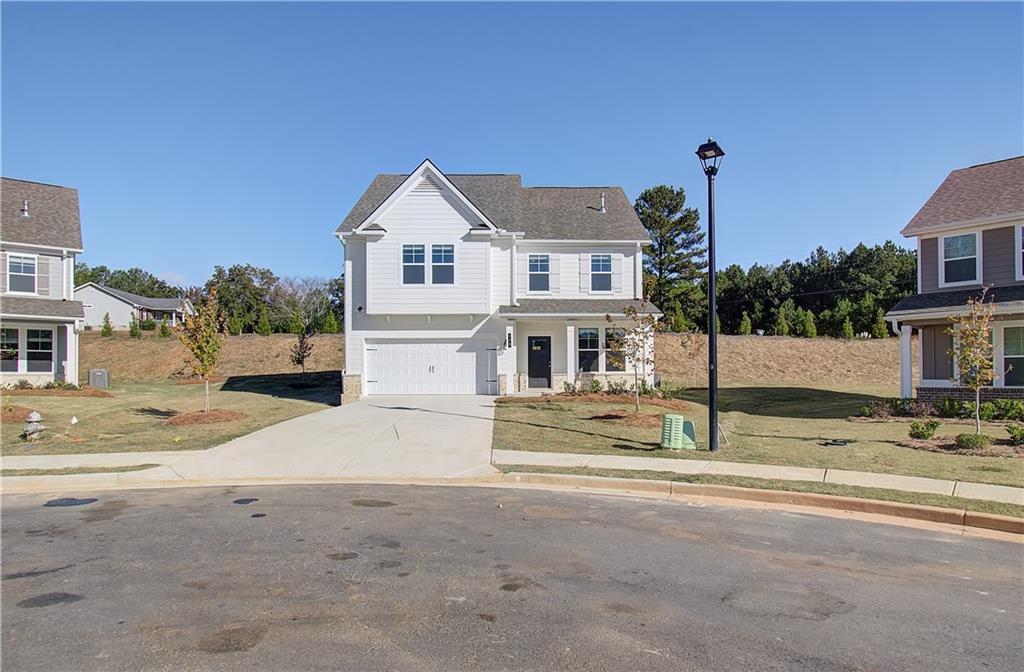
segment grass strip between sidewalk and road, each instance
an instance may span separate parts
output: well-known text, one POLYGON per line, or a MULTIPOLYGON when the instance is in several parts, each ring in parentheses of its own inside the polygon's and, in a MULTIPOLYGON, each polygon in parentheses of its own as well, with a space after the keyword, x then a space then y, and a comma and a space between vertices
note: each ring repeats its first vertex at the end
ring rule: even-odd
POLYGON ((532 473, 661 480, 696 484, 741 487, 758 489, 832 495, 938 507, 1024 518, 1024 506, 1013 504, 970 499, 943 495, 805 481, 790 481, 706 474, 680 474, 673 472, 658 471, 524 465, 494 465, 503 473, 532 473))
POLYGON ((140 465, 116 466, 74 467, 43 469, 0 469, 0 476, 7 477, 34 476, 53 476, 87 474, 133 472, 162 466, 158 464, 138 464, 140 465))

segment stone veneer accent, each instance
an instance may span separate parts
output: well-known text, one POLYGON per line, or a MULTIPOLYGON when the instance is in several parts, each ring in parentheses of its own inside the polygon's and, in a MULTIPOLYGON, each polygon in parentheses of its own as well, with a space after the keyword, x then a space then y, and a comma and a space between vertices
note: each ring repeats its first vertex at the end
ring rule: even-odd
POLYGON ((341 404, 351 403, 358 400, 362 393, 362 386, 361 375, 357 374, 343 375, 343 389, 341 399, 341 404))
POLYGON ((509 394, 508 383, 508 378, 507 374, 498 374, 498 396, 504 396, 509 394))
MULTIPOLYGON (((959 387, 917 387, 917 398, 922 401, 933 402, 946 398, 953 398, 963 400, 973 401, 975 396, 973 391, 967 388, 959 387)), ((1000 398, 1024 399, 1024 388, 1014 387, 1007 388, 990 387, 981 389, 981 399, 985 401, 1000 398)))

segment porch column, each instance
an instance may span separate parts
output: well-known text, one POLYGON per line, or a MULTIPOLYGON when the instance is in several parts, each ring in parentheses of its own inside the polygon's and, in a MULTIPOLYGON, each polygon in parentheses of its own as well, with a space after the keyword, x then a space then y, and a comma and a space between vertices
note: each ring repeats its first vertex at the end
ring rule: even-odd
POLYGON ((74 385, 78 385, 79 350, 78 345, 78 335, 75 328, 75 323, 66 325, 65 352, 65 369, 64 373, 65 381, 74 385))
POLYGON ((905 324, 900 326, 900 397, 907 398, 913 396, 912 357, 912 335, 913 327, 905 324))
POLYGON ((576 372, 574 352, 575 338, 575 327, 571 322, 567 322, 566 329, 566 381, 575 384, 576 376, 576 372))

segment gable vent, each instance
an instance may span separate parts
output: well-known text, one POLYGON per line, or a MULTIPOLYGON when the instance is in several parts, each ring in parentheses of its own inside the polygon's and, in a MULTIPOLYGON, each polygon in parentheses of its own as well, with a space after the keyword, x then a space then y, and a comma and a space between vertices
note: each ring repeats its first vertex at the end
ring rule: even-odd
POLYGON ((423 177, 417 185, 412 189, 412 193, 417 194, 432 194, 437 193, 441 190, 441 186, 432 176, 428 175, 423 177))

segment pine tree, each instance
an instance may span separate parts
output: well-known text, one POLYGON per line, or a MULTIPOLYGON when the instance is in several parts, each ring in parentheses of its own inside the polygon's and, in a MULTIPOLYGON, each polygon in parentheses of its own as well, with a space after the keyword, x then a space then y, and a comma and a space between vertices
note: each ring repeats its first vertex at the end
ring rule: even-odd
POLYGON ((261 309, 258 321, 255 327, 255 332, 262 336, 269 336, 272 332, 272 328, 267 307, 264 305, 261 309))
POLYGON ((227 321, 227 330, 230 335, 239 335, 242 333, 243 325, 243 321, 241 317, 237 315, 232 315, 227 321))
POLYGON ((850 340, 854 338, 854 331, 852 323, 848 315, 844 320, 842 327, 842 337, 845 339, 850 340))
POLYGON ((102 323, 101 332, 101 336, 105 337, 109 337, 113 336, 113 329, 109 313, 105 313, 102 323))
POLYGON ((293 346, 291 352, 291 362, 297 366, 301 366, 303 374, 306 372, 306 363, 312 352, 313 346, 313 342, 304 329, 297 334, 297 341, 293 346))
POLYGON ((161 322, 159 328, 159 336, 163 338, 171 337, 172 333, 172 330, 165 317, 161 322))
POLYGON ((803 336, 807 338, 813 338, 817 337, 817 329, 813 311, 808 310, 804 312, 803 332, 803 336))
POLYGON ((743 310, 739 329, 739 335, 750 335, 752 331, 752 326, 750 318, 747 312, 743 310))
POLYGON ((777 316, 776 320, 773 327, 774 334, 778 336, 788 336, 790 332, 790 326, 786 318, 785 314, 780 311, 777 316))
POLYGON ((138 339, 141 338, 141 330, 140 325, 138 320, 133 316, 131 321, 129 325, 129 337, 138 339))
POLYGON ((306 330, 303 322, 302 315, 297 307, 293 312, 288 328, 290 333, 297 335, 303 334, 306 330))
POLYGON ((875 319, 872 325, 872 337, 878 339, 883 339, 889 337, 889 330, 884 317, 884 312, 882 308, 878 308, 875 315, 875 319))
POLYGON ((339 326, 336 318, 333 312, 327 312, 322 325, 321 332, 327 334, 337 334, 339 331, 339 326))

